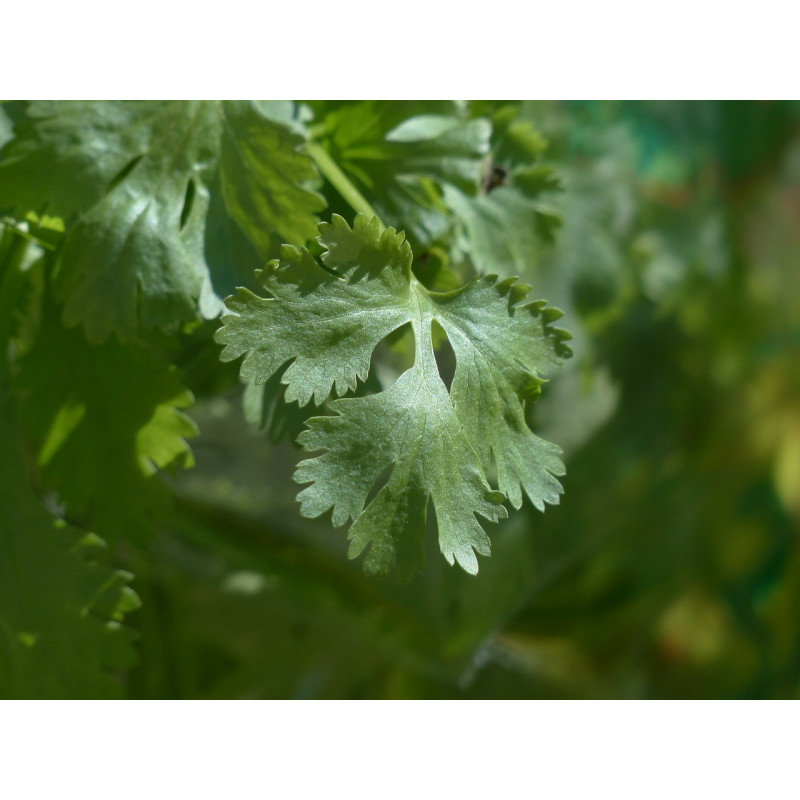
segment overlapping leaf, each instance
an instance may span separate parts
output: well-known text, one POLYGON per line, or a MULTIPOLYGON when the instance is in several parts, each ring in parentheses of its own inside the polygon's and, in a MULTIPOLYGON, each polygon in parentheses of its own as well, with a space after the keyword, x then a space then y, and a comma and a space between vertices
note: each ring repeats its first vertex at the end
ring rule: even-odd
POLYGON ((444 199, 460 220, 464 234, 462 246, 472 264, 480 271, 495 271, 504 276, 530 274, 531 265, 537 263, 543 244, 551 242, 561 222, 553 199, 561 186, 553 168, 540 160, 548 144, 530 122, 516 118, 517 110, 512 106, 502 106, 492 116, 491 161, 478 194, 465 193, 457 186, 445 186, 444 199))
POLYGON ((13 136, 13 122, 3 105, 0 103, 0 147, 4 146, 13 136))
POLYGON ((109 670, 129 667, 135 662, 131 631, 120 624, 125 614, 138 606, 138 599, 128 586, 131 575, 96 564, 90 558, 103 544, 98 538, 70 527, 52 517, 37 500, 27 480, 6 396, 1 398, 0 420, 0 568, 0 698, 56 699, 118 697, 122 687, 109 670))
MULTIPOLYGON (((317 175, 311 160, 297 149, 304 141, 283 105, 236 102, 33 102, 26 120, 17 126, 15 137, 3 151, 0 166, 0 206, 24 213, 31 210, 76 220, 67 237, 56 281, 67 325, 83 323, 90 341, 103 342, 113 331, 124 341, 135 339, 140 330, 174 330, 181 321, 216 315, 222 306, 214 291, 215 273, 205 259, 208 208, 229 218, 249 239, 259 257, 266 258, 272 253, 274 237, 300 245, 313 235, 322 199, 307 187, 317 175), (210 206, 210 191, 220 192, 223 202, 210 206)), ((223 225, 216 221, 207 228, 217 234, 223 225)), ((222 258, 218 245, 208 248, 222 258)))
POLYGON ((243 355, 242 376, 262 383, 291 361, 283 376, 287 400, 322 403, 334 390, 340 396, 367 376, 373 350, 383 338, 408 322, 415 337, 415 363, 389 389, 374 395, 331 401, 333 416, 312 418, 299 440, 308 451, 328 451, 299 465, 296 481, 310 484, 298 497, 303 515, 315 517, 331 509, 334 526, 354 520, 350 533, 352 557, 369 547, 365 567, 370 572, 386 572, 394 559, 401 573, 421 567, 427 505, 430 497, 436 514, 441 550, 451 564, 456 560, 468 572, 477 572, 476 554, 489 554, 489 541, 475 515, 494 521, 506 515, 504 495, 518 508, 524 491, 537 507, 557 502, 561 488, 556 476, 564 472, 556 447, 537 438, 526 425, 523 407, 541 390, 540 374, 569 355, 566 332, 548 326, 561 312, 525 300, 529 288, 512 280, 499 281, 493 276, 477 278, 456 292, 430 293, 411 275, 411 250, 403 235, 358 215, 352 230, 340 216, 320 226, 324 267, 305 250, 285 247, 280 262, 273 262, 258 275, 267 299, 241 288, 227 303, 230 311, 217 335, 226 361, 243 355), (456 354, 457 367, 450 392, 439 375, 431 339, 434 321, 444 329, 456 354), (369 503, 368 498, 381 474, 391 467, 391 475, 369 503), (500 490, 493 490, 486 479, 495 462, 500 490))
POLYGON ((156 476, 157 470, 172 466, 189 466, 194 462, 185 438, 196 434, 194 423, 179 410, 191 404, 192 395, 181 386, 176 370, 139 347, 124 347, 113 339, 99 346, 88 343, 79 329, 64 329, 54 309, 49 305, 33 348, 20 362, 18 380, 21 393, 23 421, 38 450, 37 458, 45 485, 56 490, 72 518, 79 518, 106 538, 122 534, 141 542, 152 527, 147 515, 161 508, 166 498, 163 484, 156 476))

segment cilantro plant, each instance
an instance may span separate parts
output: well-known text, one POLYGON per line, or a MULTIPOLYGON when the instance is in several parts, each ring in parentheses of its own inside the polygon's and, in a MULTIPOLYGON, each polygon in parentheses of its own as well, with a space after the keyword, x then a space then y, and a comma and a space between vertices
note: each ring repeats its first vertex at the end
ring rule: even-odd
POLYGON ((16 102, 0 104, 0 697, 262 698, 796 697, 800 671, 798 302, 800 105, 790 102, 16 102))
MULTIPOLYGON (((334 528, 351 523, 349 553, 369 575, 396 572, 407 581, 424 568, 430 532, 447 561, 474 575, 490 551, 491 526, 527 501, 540 511, 559 500, 564 469, 558 447, 533 433, 534 407, 548 375, 571 355, 568 332, 552 324, 562 315, 525 282, 558 228, 558 176, 544 160, 547 142, 514 105, 441 103, 57 102, 8 103, 0 106, 0 290, 2 494, 5 511, 0 527, 0 695, 7 697, 112 696, 124 693, 124 669, 135 663, 134 630, 159 604, 158 576, 178 547, 199 546, 201 512, 191 491, 192 437, 204 437, 203 412, 242 396, 245 414, 283 448, 295 441, 308 453, 293 475, 300 489, 294 524, 329 513, 334 528), (137 573, 147 575, 138 616, 124 620, 140 603, 130 586, 137 573)), ((287 535, 300 561, 313 575, 316 543, 287 535)), ((218 510, 232 531, 241 509, 218 510)), ((235 495, 236 485, 221 467, 217 480, 235 495)))

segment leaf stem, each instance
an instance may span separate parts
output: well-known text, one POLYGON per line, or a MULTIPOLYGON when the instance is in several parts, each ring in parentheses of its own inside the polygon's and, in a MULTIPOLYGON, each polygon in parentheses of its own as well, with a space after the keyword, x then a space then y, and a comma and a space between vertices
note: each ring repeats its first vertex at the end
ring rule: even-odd
POLYGON ((379 218, 377 214, 364 197, 323 147, 315 142, 308 142, 306 147, 307 152, 314 160, 321 173, 339 193, 346 202, 358 213, 362 213, 369 217, 379 218))
POLYGON ((25 229, 15 220, 9 217, 2 217, 0 220, 0 226, 15 233, 28 241, 33 243, 42 248, 53 251, 57 248, 55 246, 37 237, 25 229))

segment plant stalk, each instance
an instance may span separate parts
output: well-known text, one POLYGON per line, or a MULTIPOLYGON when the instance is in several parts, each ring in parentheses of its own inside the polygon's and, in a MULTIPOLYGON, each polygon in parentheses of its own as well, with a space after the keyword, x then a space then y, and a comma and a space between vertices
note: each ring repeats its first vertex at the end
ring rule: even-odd
POLYGON ((379 219, 377 214, 360 192, 321 145, 314 142, 308 142, 305 149, 314 160, 321 173, 339 193, 346 202, 358 213, 362 213, 369 217, 374 217, 379 219))

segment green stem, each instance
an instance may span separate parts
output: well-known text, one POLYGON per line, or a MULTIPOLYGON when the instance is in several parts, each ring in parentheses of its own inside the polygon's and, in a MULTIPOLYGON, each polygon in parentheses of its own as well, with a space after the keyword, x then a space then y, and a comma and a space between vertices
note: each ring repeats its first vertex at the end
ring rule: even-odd
POLYGON ((369 217, 379 218, 377 214, 367 201, 327 152, 319 143, 309 142, 306 146, 306 150, 316 163, 321 173, 339 193, 346 202, 358 213, 362 213, 369 217))
POLYGON ((35 244, 40 247, 52 251, 56 250, 55 246, 37 237, 21 227, 17 221, 9 217, 0 218, 0 225, 6 229, 15 233, 24 239, 35 244))
POLYGON ((307 132, 309 140, 312 142, 320 138, 328 132, 328 125, 324 122, 320 122, 307 127, 307 132))

